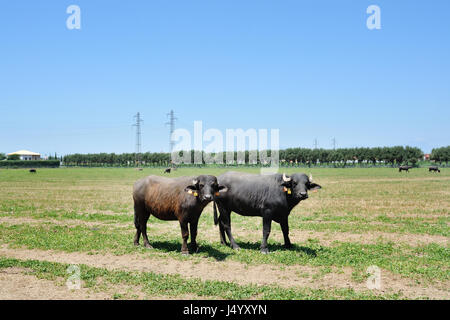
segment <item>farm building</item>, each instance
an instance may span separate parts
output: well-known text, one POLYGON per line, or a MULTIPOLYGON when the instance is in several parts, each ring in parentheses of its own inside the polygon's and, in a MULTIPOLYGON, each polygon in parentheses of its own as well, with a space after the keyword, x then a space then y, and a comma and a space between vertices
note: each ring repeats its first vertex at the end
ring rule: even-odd
POLYGON ((8 156, 15 155, 19 155, 21 160, 40 160, 40 154, 26 150, 21 150, 11 153, 9 153, 8 156))

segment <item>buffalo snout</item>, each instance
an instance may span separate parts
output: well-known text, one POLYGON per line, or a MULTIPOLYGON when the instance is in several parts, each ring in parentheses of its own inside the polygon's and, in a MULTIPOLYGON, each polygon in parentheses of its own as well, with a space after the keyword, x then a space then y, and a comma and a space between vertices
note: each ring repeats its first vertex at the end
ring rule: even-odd
POLYGON ((308 197, 308 196, 307 192, 300 192, 299 196, 301 199, 302 200, 309 198, 308 197))
POLYGON ((212 200, 212 195, 208 194, 206 194, 203 196, 204 200, 208 200, 208 201, 212 200))

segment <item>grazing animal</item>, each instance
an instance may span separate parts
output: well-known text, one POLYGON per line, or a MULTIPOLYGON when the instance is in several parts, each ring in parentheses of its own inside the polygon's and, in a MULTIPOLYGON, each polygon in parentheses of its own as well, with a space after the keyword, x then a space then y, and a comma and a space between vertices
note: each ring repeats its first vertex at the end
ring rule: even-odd
POLYGON ((204 208, 215 196, 221 189, 218 184, 216 176, 206 175, 201 175, 197 177, 166 178, 159 176, 148 176, 137 181, 134 185, 133 195, 134 203, 134 222, 137 231, 134 240, 134 245, 139 245, 139 240, 141 233, 144 240, 144 246, 148 248, 152 248, 148 240, 147 231, 147 222, 150 215, 162 220, 178 220, 180 224, 183 243, 180 251, 184 254, 189 254, 187 242, 189 236, 188 223, 190 228, 191 238, 190 244, 192 252, 197 252, 198 248, 196 241, 198 220, 204 208))
POLYGON ((217 178, 220 186, 226 187, 226 192, 222 192, 215 198, 214 207, 214 221, 216 225, 219 223, 220 235, 221 243, 227 245, 225 235, 229 238, 232 249, 239 249, 231 233, 231 222, 230 215, 232 211, 244 216, 260 216, 263 220, 263 236, 261 246, 261 253, 268 253, 267 240, 270 233, 272 220, 280 224, 284 238, 284 247, 289 248, 292 246, 288 235, 289 234, 288 217, 291 211, 299 202, 308 198, 307 190, 313 190, 320 189, 321 186, 313 182, 311 177, 301 173, 297 173, 287 176, 284 174, 261 175, 233 172, 227 172, 217 178), (217 214, 216 203, 220 213, 219 219, 217 214))
POLYGON ((433 171, 434 172, 439 172, 440 174, 440 169, 436 166, 430 166, 429 168, 429 172, 433 171))
POLYGON ((32 173, 37 173, 37 170, 35 169, 30 169, 29 172, 32 173))
POLYGON ((404 171, 408 172, 409 174, 409 169, 413 168, 411 167, 413 166, 403 165, 405 166, 400 166, 399 168, 399 172, 404 171))
POLYGON ((166 168, 164 172, 165 173, 171 173, 171 168, 166 168))

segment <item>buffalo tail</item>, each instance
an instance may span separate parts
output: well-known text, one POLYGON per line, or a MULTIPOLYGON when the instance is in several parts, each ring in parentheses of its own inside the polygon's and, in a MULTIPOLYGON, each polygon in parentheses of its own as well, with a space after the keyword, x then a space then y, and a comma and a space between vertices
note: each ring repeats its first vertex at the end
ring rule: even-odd
POLYGON ((213 205, 214 219, 214 224, 216 225, 218 224, 218 220, 217 211, 216 203, 217 202, 213 201, 213 205))

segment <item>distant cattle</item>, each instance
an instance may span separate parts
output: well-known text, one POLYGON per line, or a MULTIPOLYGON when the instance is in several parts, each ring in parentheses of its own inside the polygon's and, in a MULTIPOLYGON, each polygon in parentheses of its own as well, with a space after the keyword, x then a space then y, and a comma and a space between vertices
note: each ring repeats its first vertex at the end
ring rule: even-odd
POLYGON ((214 204, 214 220, 215 224, 219 223, 221 244, 226 244, 225 233, 228 237, 233 249, 239 249, 231 233, 231 222, 230 215, 232 211, 244 216, 258 216, 262 217, 263 225, 263 237, 261 245, 261 252, 265 254, 269 252, 267 245, 267 240, 270 233, 272 220, 280 224, 284 238, 285 247, 290 249, 291 243, 288 234, 289 233, 288 218, 291 211, 299 202, 308 198, 308 190, 313 190, 320 189, 321 186, 313 182, 311 177, 301 173, 295 173, 289 176, 284 174, 262 175, 234 172, 227 172, 217 178, 221 187, 226 187, 225 192, 220 192, 216 198, 214 204), (217 218, 216 203, 221 215, 217 218))
POLYGON ((164 172, 165 173, 171 173, 171 168, 166 168, 164 172))
POLYGON ((37 170, 35 169, 30 169, 29 172, 32 173, 37 173, 37 170))
POLYGON ((404 171, 408 172, 409 174, 409 169, 413 168, 411 167, 413 166, 403 165, 405 166, 400 166, 399 168, 399 172, 404 171))
POLYGON ((440 174, 440 169, 436 166, 430 166, 429 168, 429 172, 433 172, 431 171, 435 172, 439 172, 440 174))
POLYGON ((134 223, 137 231, 134 240, 134 245, 139 245, 139 240, 141 233, 144 240, 144 246, 148 248, 152 248, 148 240, 147 231, 147 222, 150 215, 162 220, 178 220, 180 224, 182 237, 183 241, 181 251, 184 254, 190 254, 186 243, 189 237, 188 224, 190 229, 191 237, 191 251, 195 253, 198 249, 196 242, 197 228, 199 218, 205 206, 220 192, 220 188, 218 184, 216 176, 206 175, 201 175, 197 177, 189 177, 169 178, 158 176, 149 176, 139 180, 134 185, 133 195, 134 203, 134 223))

